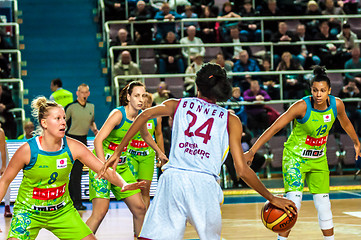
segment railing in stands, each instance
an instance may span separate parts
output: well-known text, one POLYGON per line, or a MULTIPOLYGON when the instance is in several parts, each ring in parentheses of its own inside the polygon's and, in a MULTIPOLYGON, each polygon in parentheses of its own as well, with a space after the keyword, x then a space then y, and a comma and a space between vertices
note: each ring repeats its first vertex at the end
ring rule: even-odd
POLYGON ((19 28, 19 24, 17 23, 0 23, 0 28, 5 27, 6 29, 6 33, 8 37, 10 37, 12 41, 11 41, 14 47, 14 49, 19 49, 19 37, 20 33, 19 28))
POLYGON ((13 79, 14 78, 21 78, 21 52, 18 50, 0 50, 0 54, 9 54, 10 58, 9 61, 11 65, 11 70, 13 79), (12 59, 15 57, 15 60, 12 59))
POLYGON ((14 101, 16 105, 16 107, 23 109, 24 107, 24 84, 22 79, 0 79, 0 83, 1 85, 6 84, 8 85, 8 88, 10 88, 13 98, 14 101))

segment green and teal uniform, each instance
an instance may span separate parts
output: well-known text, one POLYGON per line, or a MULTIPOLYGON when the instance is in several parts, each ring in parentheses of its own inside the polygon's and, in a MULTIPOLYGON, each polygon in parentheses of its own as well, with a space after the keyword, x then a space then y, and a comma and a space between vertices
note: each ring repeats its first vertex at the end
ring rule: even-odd
MULTIPOLYGON (((97 179, 95 171, 89 170, 89 194, 90 200, 97 198, 105 198, 110 199, 110 189, 118 201, 120 200, 133 195, 141 191, 139 189, 121 192, 121 188, 112 184, 104 179, 97 179)), ((116 148, 124 137, 131 125, 133 121, 127 119, 125 109, 123 106, 122 106, 115 109, 122 112, 122 119, 119 125, 115 126, 106 139, 102 143, 104 154, 105 159, 108 159, 114 152, 116 148)), ((127 183, 132 183, 137 182, 133 175, 127 163, 125 148, 122 153, 117 166, 116 171, 127 183)), ((93 152, 96 155, 95 149, 93 152)))
MULTIPOLYGON (((154 168, 155 154, 154 150, 149 146, 144 141, 141 136, 139 131, 133 138, 129 144, 127 151, 128 164, 132 172, 136 179, 149 180, 151 181, 153 177, 154 168)), ((147 123, 147 128, 150 134, 153 136, 157 125, 157 119, 150 119, 147 123)))
POLYGON ((49 152, 42 150, 40 143, 42 137, 33 137, 26 142, 30 145, 31 157, 29 164, 23 168, 23 179, 20 186, 14 208, 14 215, 11 222, 8 238, 27 239, 35 239, 41 229, 44 228, 50 231, 60 239, 82 239, 92 233, 88 226, 84 222, 74 207, 68 191, 69 177, 74 161, 65 136, 62 140, 62 148, 54 152, 49 152))
POLYGON ((294 127, 290 136, 284 145, 283 158, 283 175, 285 191, 303 191, 304 185, 304 181, 306 180, 312 194, 327 193, 329 192, 329 172, 326 154, 326 145, 330 130, 337 116, 336 98, 329 94, 329 105, 326 110, 318 110, 313 108, 312 103, 312 96, 308 96, 303 98, 307 105, 306 115, 301 119, 296 119, 294 122, 294 127))

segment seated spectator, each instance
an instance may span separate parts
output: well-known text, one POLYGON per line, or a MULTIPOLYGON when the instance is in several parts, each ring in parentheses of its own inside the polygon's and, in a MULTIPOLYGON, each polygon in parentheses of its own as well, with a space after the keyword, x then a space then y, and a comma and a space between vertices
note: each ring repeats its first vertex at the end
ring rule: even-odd
MULTIPOLYGON (((223 5, 223 7, 218 17, 218 18, 222 19, 224 18, 228 19, 235 18, 240 18, 241 16, 239 14, 235 13, 233 9, 233 5, 229 2, 225 2, 223 5)), ((220 28, 219 26, 220 32, 221 39, 224 36, 228 35, 229 29, 238 25, 238 21, 224 21, 220 22, 220 28)))
POLYGON ((170 90, 168 90, 168 87, 166 83, 164 82, 160 82, 158 86, 157 92, 153 93, 153 102, 155 105, 159 105, 160 104, 166 100, 170 98, 174 98, 174 96, 172 95, 170 90))
MULTIPOLYGON (((248 53, 245 49, 239 53, 239 60, 236 61, 233 68, 233 72, 258 72, 261 70, 260 69, 256 61, 250 58, 248 53)), ((243 76, 234 76, 233 79, 233 86, 238 87, 240 87, 243 93, 248 87, 246 86, 249 84, 245 84, 245 77, 243 76)))
MULTIPOLYGON (((260 21, 256 21, 252 20, 254 21, 244 21, 240 22, 241 34, 245 37, 246 41, 259 42, 261 42, 261 35, 262 33, 260 29, 260 21)), ((252 1, 250 0, 245 0, 241 9, 240 13, 242 17, 255 17, 259 16, 259 14, 252 6, 252 1)))
MULTIPOLYGON (((180 41, 181 44, 193 45, 198 44, 196 45, 203 44, 202 40, 200 38, 196 37, 196 27, 194 26, 189 26, 187 30, 187 36, 182 38, 180 41)), ((196 46, 192 47, 183 47, 182 50, 183 58, 193 60, 195 56, 199 54, 199 55, 204 56, 205 54, 205 48, 202 46, 196 46)))
POLYGON ((270 101, 271 99, 267 92, 261 89, 258 80, 251 80, 250 88, 244 92, 243 97, 245 101, 254 102, 256 103, 253 105, 246 105, 246 111, 248 118, 247 122, 247 126, 250 130, 256 134, 258 134, 265 130, 269 125, 267 111, 264 105, 259 103, 266 101, 270 101))
POLYGON ((34 132, 35 128, 33 122, 29 121, 28 121, 24 123, 24 134, 22 134, 16 139, 21 140, 26 140, 32 138, 34 136, 34 132))
MULTIPOLYGON (((198 14, 199 17, 204 11, 207 7, 210 11, 213 9, 218 8, 214 6, 215 2, 214 0, 189 0, 189 1, 194 8, 194 12, 198 14)), ((217 11, 219 10, 214 10, 217 11)))
MULTIPOLYGON (((204 22, 199 22, 200 29, 201 33, 201 38, 204 43, 215 43, 216 41, 216 22, 212 21, 208 21, 204 22)), ((207 7, 203 8, 203 12, 201 13, 200 18, 214 18, 215 16, 212 12, 210 8, 211 7, 205 6, 207 7)))
MULTIPOLYGON (((184 97, 193 97, 197 96, 197 91, 195 83, 195 76, 193 77, 185 77, 184 85, 185 91, 184 97)), ((188 74, 196 74, 201 68, 204 63, 203 61, 204 57, 202 55, 198 54, 196 54, 194 59, 192 63, 188 66, 185 73, 188 74)))
POLYGON ((344 40, 345 44, 341 44, 342 55, 344 59, 342 60, 345 61, 346 61, 350 59, 351 55, 351 49, 353 49, 355 47, 359 47, 359 44, 354 41, 358 41, 357 36, 353 31, 352 33, 350 25, 349 23, 344 23, 346 24, 343 24, 341 33, 338 34, 337 37, 340 40, 344 40))
MULTIPOLYGON (((279 100, 280 98, 279 78, 279 76, 277 75, 260 75, 259 77, 261 84, 273 100, 279 100)), ((273 71, 271 68, 271 64, 269 59, 264 59, 260 68, 261 71, 267 71, 265 72, 273 71)))
MULTIPOLYGON (((283 78, 283 98, 286 99, 298 99, 302 98, 305 94, 305 92, 304 92, 306 88, 305 83, 303 80, 303 75, 299 74, 294 75, 288 74, 290 75, 284 75, 283 78)), ((282 59, 278 66, 277 65, 276 71, 302 70, 303 70, 302 66, 296 61, 292 58, 292 56, 289 52, 286 52, 282 54, 282 59)))
POLYGON ((17 127, 13 114, 9 111, 14 108, 15 108, 15 104, 12 98, 11 93, 11 92, 6 89, 3 85, 0 85, 0 120, 1 126, 5 132, 5 136, 9 138, 10 139, 16 139, 17 133, 17 127))
MULTIPOLYGON (((306 31, 310 36, 314 36, 319 30, 319 19, 301 19, 300 22, 306 25, 306 31)), ((308 16, 317 16, 322 15, 322 13, 317 2, 313 0, 310 0, 307 4, 307 8, 305 14, 303 15, 308 16)))
MULTIPOLYGON (((135 42, 137 45, 148 44, 152 44, 152 38, 153 33, 152 32, 153 24, 144 23, 142 24, 134 24, 134 30, 135 42)), ((151 10, 149 6, 148 7, 144 1, 138 1, 135 9, 132 11, 128 20, 131 21, 142 21, 150 19, 153 19, 153 15, 151 10)))
POLYGON ((104 0, 105 14, 105 21, 114 20, 125 20, 125 0, 104 0))
MULTIPOLYGON (((229 60, 225 60, 223 53, 219 53, 216 55, 216 59, 211 60, 212 63, 216 63, 222 67, 223 67, 227 74, 232 72, 232 71, 234 64, 233 62, 229 60)), ((232 77, 227 75, 230 80, 232 77)))
MULTIPOLYGON (((337 69, 341 68, 341 64, 343 66, 344 62, 340 62, 341 53, 339 48, 339 44, 327 43, 329 44, 325 44, 319 45, 314 46, 314 54, 315 54, 320 57, 322 64, 324 64, 327 68, 332 69, 337 69)), ((337 40, 336 36, 329 33, 329 25, 328 21, 323 21, 325 22, 321 22, 319 27, 320 31, 315 37, 314 40, 319 40, 328 41, 337 40)))
MULTIPOLYGON (((296 55, 297 59, 304 69, 308 69, 312 67, 314 65, 319 65, 321 61, 320 58, 312 53, 313 49, 311 45, 310 45, 302 44, 304 45, 300 45, 299 51, 300 50, 299 54, 296 55)), ((304 24, 298 24, 297 27, 295 37, 296 41, 304 42, 305 41, 310 41, 313 39, 306 32, 306 28, 304 24)))
MULTIPOLYGON (((262 8, 261 13, 260 11, 260 16, 266 16, 273 17, 276 19, 277 19, 278 16, 282 16, 282 14, 281 12, 277 6, 277 1, 275 0, 268 0, 267 3, 267 8, 262 8)), ((271 39, 272 34, 278 31, 278 20, 277 20, 268 20, 264 21, 264 41, 270 41, 271 39)))
MULTIPOLYGON (((352 58, 346 62, 344 66, 345 70, 349 69, 361 69, 361 61, 360 54, 360 50, 358 47, 354 47, 351 52, 351 56, 352 58)), ((357 85, 358 89, 361 89, 361 71, 359 72, 350 72, 345 74, 345 80, 346 84, 350 81, 352 80, 355 81, 356 85, 357 85)))
MULTIPOLYGON (((113 71, 113 75, 115 76, 122 75, 140 75, 142 74, 140 69, 138 65, 131 60, 131 56, 129 51, 126 50, 121 53, 121 57, 119 61, 115 64, 113 71)), ((119 85, 120 89, 124 88, 128 83, 134 80, 143 81, 141 82, 145 81, 141 79, 137 79, 131 78, 133 79, 119 79, 119 85)))
POLYGON ((245 110, 245 106, 238 103, 244 101, 243 97, 241 95, 241 89, 238 87, 233 87, 232 90, 232 96, 227 102, 235 103, 237 105, 226 105, 226 109, 230 109, 234 111, 235 115, 238 116, 242 123, 242 124, 247 125, 247 114, 245 110))
MULTIPOLYGON (((336 7, 334 1, 332 0, 325 0, 325 10, 322 11, 322 14, 325 15, 343 15, 346 13, 340 7, 336 7)), ((334 35, 336 36, 340 31, 341 27, 341 23, 340 19, 334 18, 330 18, 332 19, 329 19, 330 34, 334 35)))
MULTIPOLYGON (((171 73, 183 73, 185 70, 184 62, 182 54, 181 48, 163 48, 165 49, 160 48, 157 55, 158 59, 158 69, 160 74, 171 73)), ((164 40, 162 40, 161 44, 179 44, 179 43, 176 38, 175 33, 171 32, 169 32, 164 40)))
MULTIPOLYGON (((193 19, 191 18, 197 19, 198 17, 198 15, 197 14, 193 12, 193 7, 191 6, 186 6, 185 9, 185 13, 184 11, 181 15, 182 19, 193 19)), ((183 23, 184 29, 185 33, 187 29, 190 26, 194 26, 196 27, 196 31, 199 32, 200 30, 200 26, 196 19, 195 21, 189 22, 190 21, 186 21, 183 23)))
POLYGON ((241 43, 245 41, 245 39, 241 39, 240 31, 238 27, 232 27, 229 32, 230 34, 224 37, 224 42, 227 43, 232 43, 239 44, 233 47, 222 47, 222 50, 226 60, 231 60, 235 62, 235 61, 239 60, 240 52, 242 52, 244 50, 250 51, 248 46, 243 48, 241 45, 241 43))
POLYGON ((172 32, 176 33, 176 24, 173 20, 177 19, 181 19, 181 15, 179 14, 175 11, 170 9, 170 7, 168 3, 164 2, 161 7, 161 11, 157 12, 154 18, 155 20, 162 21, 156 24, 157 28, 155 40, 158 43, 163 39, 165 38, 167 33, 171 31, 172 32))
MULTIPOLYGON (((288 42, 288 43, 297 41, 296 40, 296 38, 292 31, 289 31, 286 22, 279 22, 278 27, 278 31, 273 34, 272 37, 271 41, 277 43, 284 42, 288 42)), ((280 58, 283 53, 286 52, 290 52, 293 54, 300 52, 300 46, 298 45, 277 45, 275 46, 274 47, 274 63, 276 66, 280 62, 280 58)))
MULTIPOLYGON (((134 45, 134 43, 129 37, 128 31, 124 28, 120 28, 118 31, 116 38, 110 42, 110 46, 125 46, 134 45)), ((120 59, 120 53, 124 50, 113 50, 114 52, 114 59, 115 61, 119 61, 120 59)), ((136 55, 136 51, 134 50, 130 50, 132 57, 133 58, 135 59, 136 55)))
MULTIPOLYGON (((361 110, 358 105, 360 104, 356 101, 354 102, 344 102, 346 113, 351 122, 354 126, 358 136, 361 137, 361 110)), ((354 80, 350 80, 340 91, 338 97, 342 99, 343 98, 361 98, 361 95, 360 90, 357 86, 355 81, 354 80)), ((338 129, 339 130, 342 128, 338 129)))

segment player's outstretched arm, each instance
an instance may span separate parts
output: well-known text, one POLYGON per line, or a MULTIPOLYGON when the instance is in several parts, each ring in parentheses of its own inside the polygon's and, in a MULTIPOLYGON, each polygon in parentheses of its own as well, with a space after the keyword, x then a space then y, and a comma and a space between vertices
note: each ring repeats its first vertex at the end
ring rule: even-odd
POLYGON ((247 165, 243 155, 243 152, 241 144, 242 129, 242 125, 238 117, 233 114, 230 114, 229 122, 228 127, 229 137, 229 141, 231 153, 233 158, 236 171, 238 176, 242 178, 246 183, 274 205, 282 209, 286 212, 289 211, 296 215, 296 211, 293 210, 297 208, 292 201, 275 196, 269 192, 263 184, 258 178, 254 171, 247 165))
MULTIPOLYGON (((103 166, 103 162, 99 159, 82 143, 76 140, 67 137, 68 144, 74 159, 79 159, 83 164, 87 165, 90 169, 94 171, 98 174, 103 166)), ((122 188, 122 191, 138 189, 144 187, 145 182, 140 182, 129 184, 113 169, 107 169, 103 177, 113 184, 122 188)))
POLYGON ((361 158, 360 147, 360 143, 358 137, 352 124, 347 116, 344 104, 341 99, 337 98, 336 99, 337 113, 337 117, 342 127, 352 140, 354 144, 355 153, 356 153, 355 159, 357 160, 358 156, 360 156, 361 158))

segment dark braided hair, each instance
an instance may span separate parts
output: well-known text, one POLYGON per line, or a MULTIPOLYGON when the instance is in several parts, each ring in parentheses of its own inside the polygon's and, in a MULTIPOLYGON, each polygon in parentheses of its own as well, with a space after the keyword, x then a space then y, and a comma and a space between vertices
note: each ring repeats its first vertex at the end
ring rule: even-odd
POLYGON ((227 78, 226 72, 220 65, 212 63, 205 63, 202 67, 196 74, 196 84, 198 88, 202 95, 202 96, 219 101, 226 101, 231 97, 232 93, 232 87, 230 82, 227 78))
POLYGON ((140 86, 145 88, 145 86, 142 82, 138 81, 133 81, 129 83, 121 90, 119 97, 119 101, 121 106, 127 106, 129 102, 127 99, 127 94, 131 95, 134 87, 140 86))
POLYGON ((331 83, 329 78, 328 77, 326 73, 326 68, 323 66, 318 66, 318 65, 313 68, 313 72, 314 76, 312 80, 311 81, 311 87, 314 82, 319 82, 326 81, 327 84, 329 88, 331 87, 331 83))

